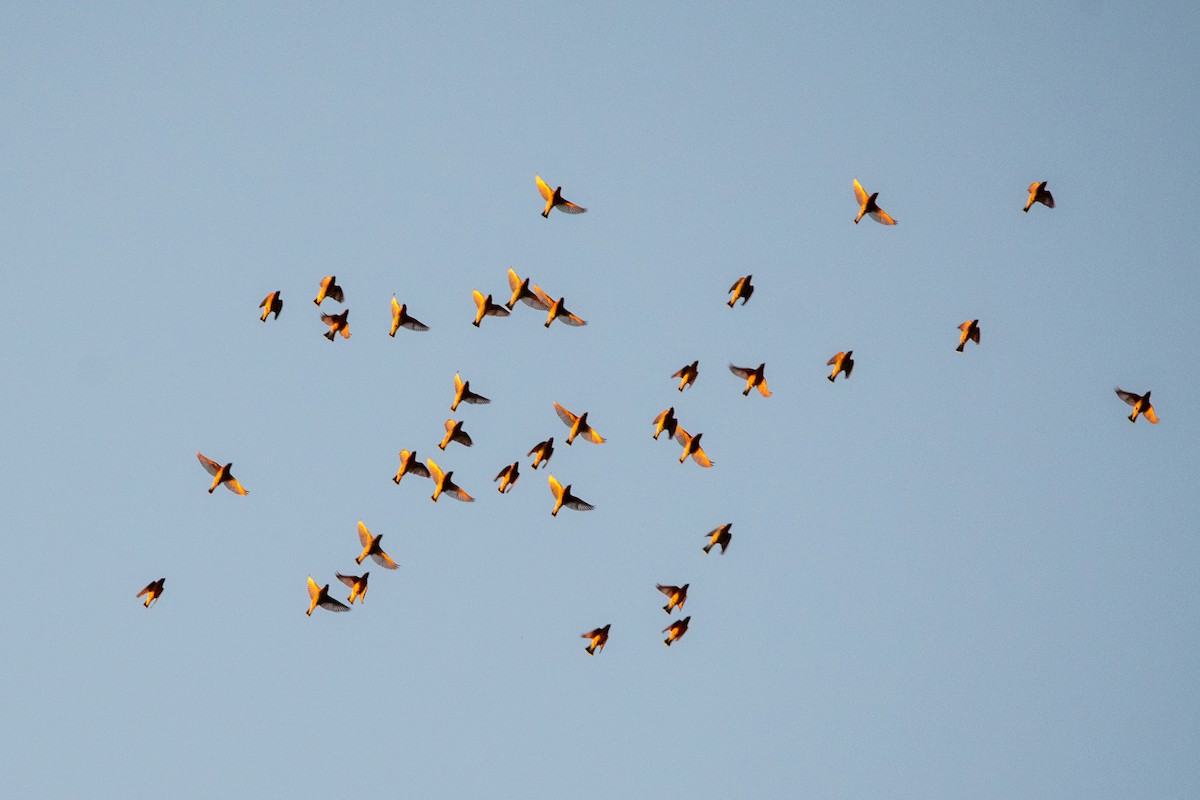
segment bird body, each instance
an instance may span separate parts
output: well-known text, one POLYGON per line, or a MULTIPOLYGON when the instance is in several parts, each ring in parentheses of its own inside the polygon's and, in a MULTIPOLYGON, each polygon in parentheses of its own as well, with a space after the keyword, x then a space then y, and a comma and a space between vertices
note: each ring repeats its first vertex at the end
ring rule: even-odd
POLYGON ((536 470, 542 464, 548 463, 554 451, 554 437, 549 438, 549 439, 539 443, 532 448, 527 454, 527 456, 536 456, 532 464, 532 469, 536 470))
POLYGON ((264 309, 260 319, 264 323, 272 312, 277 320, 283 306, 283 302, 279 291, 274 291, 265 297, 258 307, 264 309))
POLYGON ((661 632, 668 634, 664 642, 668 647, 675 641, 681 638, 687 631, 690 620, 690 616, 674 622, 661 632))
POLYGON ((726 523, 704 535, 710 540, 702 549, 707 555, 714 546, 720 546, 721 550, 721 554, 724 554, 727 547, 731 540, 731 523, 726 523))
POLYGON ((513 462, 512 464, 505 467, 499 472, 493 480, 501 482, 498 491, 502 494, 511 489, 519 477, 519 466, 518 462, 513 462))
POLYGON ((739 367, 731 363, 728 368, 734 375, 746 380, 746 386, 743 392, 743 396, 747 396, 751 390, 756 388, 763 397, 770 397, 771 393, 765 380, 765 361, 756 368, 739 367))
POLYGON ((754 286, 751 283, 752 275, 747 275, 736 280, 729 290, 732 295, 727 304, 730 308, 734 307, 737 300, 741 298, 743 306, 748 302, 754 290, 754 286))
POLYGON ((698 376, 698 360, 693 362, 689 365, 686 365, 672 375, 672 378, 678 378, 681 380, 677 391, 682 392, 687 387, 694 384, 698 376))
POLYGON ((165 578, 161 578, 148 584, 135 596, 138 597, 146 596, 144 606, 148 608, 160 597, 163 591, 165 582, 165 578))
POLYGON ((336 276, 331 275, 322 279, 317 296, 314 300, 314 304, 319 306, 327 297, 339 303, 344 302, 344 293, 342 287, 336 284, 336 276))
POLYGON ((594 510, 594 506, 573 495, 571 491, 571 484, 564 487, 553 476, 549 475, 549 486, 555 498, 555 505, 551 516, 556 516, 559 510, 564 506, 574 510, 585 511, 594 510))
POLYGON ((1159 421, 1150 400, 1151 392, 1147 391, 1143 396, 1117 388, 1115 388, 1115 392, 1124 402, 1133 407, 1133 411, 1128 418, 1131 423, 1135 423, 1139 414, 1143 416, 1151 423, 1156 425, 1159 421))
POLYGON ((552 190, 539 176, 535 174, 535 181, 539 192, 546 201, 546 206, 541 216, 548 218, 551 210, 557 207, 560 211, 572 214, 584 213, 587 209, 564 199, 561 194, 561 186, 552 190))
POLYGON ((589 655, 593 655, 598 651, 602 651, 607 641, 611 624, 607 624, 601 628, 597 628, 583 634, 581 638, 590 639, 590 644, 584 648, 589 655))
POLYGON ((335 573, 336 578, 344 584, 351 588, 351 594, 348 600, 348 604, 352 606, 357 598, 360 603, 365 602, 365 594, 367 593, 368 585, 369 572, 365 572, 362 576, 346 575, 339 573, 335 573))
POLYGON ((330 327, 330 330, 322 335, 330 341, 334 341, 336 334, 340 333, 344 339, 350 338, 351 334, 348 325, 348 317, 349 309, 347 308, 337 315, 321 314, 322 321, 330 327))
POLYGON ((837 352, 826 364, 834 367, 828 378, 830 382, 834 381, 839 372, 844 373, 846 379, 850 378, 855 363, 852 357, 853 351, 837 352))
POLYGON ((956 349, 957 352, 964 352, 965 344, 969 339, 978 345, 980 342, 980 330, 977 319, 963 322, 958 328, 961 332, 960 341, 956 349))
POLYGON ((588 412, 577 416, 554 401, 554 409, 562 421, 571 429, 566 441, 567 445, 571 445, 576 437, 581 435, 587 440, 596 444, 602 444, 607 440, 587 423, 588 412))
POLYGON ((860 209, 854 221, 857 225, 864 214, 869 216, 881 224, 892 226, 896 224, 895 220, 878 206, 876 200, 878 192, 868 195, 859 182, 854 178, 853 185, 855 196, 860 205, 860 209))
POLYGON ((244 495, 248 493, 234 477, 231 472, 232 462, 221 465, 198 452, 197 457, 205 470, 215 477, 207 493, 212 494, 217 486, 223 484, 231 491, 239 495, 244 495))

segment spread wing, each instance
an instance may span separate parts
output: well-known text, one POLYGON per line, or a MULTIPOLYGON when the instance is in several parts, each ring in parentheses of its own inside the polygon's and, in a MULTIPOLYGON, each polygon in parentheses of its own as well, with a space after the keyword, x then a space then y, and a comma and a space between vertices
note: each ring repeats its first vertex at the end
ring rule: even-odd
POLYGON ((493 482, 501 480, 504 477, 509 474, 513 467, 514 466, 510 465, 505 467, 494 477, 493 482))
POLYGON ((659 591, 669 598, 679 591, 680 587, 667 585, 656 585, 659 591))
POLYGON ((546 446, 547 442, 540 442, 531 449, 527 454, 527 456, 532 456, 546 446))
POLYGON ((599 434, 595 429, 589 426, 585 431, 581 431, 582 436, 589 441, 595 444, 603 444, 607 440, 599 434))
POLYGON ((844 357, 844 352, 837 352, 827 363, 827 365, 835 365, 838 361, 844 357))
POLYGON ((685 447, 688 445, 692 438, 692 436, 681 426, 677 426, 674 436, 675 440, 680 444, 685 447))
POLYGON ((220 465, 216 462, 204 456, 199 451, 196 455, 201 464, 208 473, 215 476, 220 471, 220 465))
POLYGON ((360 579, 360 576, 344 575, 340 573, 335 573, 337 579, 347 586, 353 588, 360 579))
POLYGON ((401 307, 395 295, 394 294, 391 300, 391 305, 393 316, 393 322, 398 325, 400 317, 401 307))
POLYGON ((378 564, 386 569, 393 570, 397 569, 399 565, 387 554, 384 551, 380 550, 371 554, 371 558, 378 564))
POLYGON ((702 467, 707 468, 711 468, 713 464, 701 447, 692 453, 693 460, 702 467))
POLYGON ((1055 207, 1053 196, 1048 190, 1043 189, 1040 193, 1039 199, 1043 204, 1052 209, 1055 207))
POLYGON ((561 497, 563 492, 563 488, 562 486, 553 475, 549 475, 549 485, 553 495, 557 499, 561 497))
POLYGON ((430 478, 430 471, 424 464, 414 460, 408 467, 407 472, 426 478, 430 478))
POLYGON ((729 366, 731 373, 743 379, 748 379, 754 374, 755 370, 743 367, 736 366, 731 363, 729 366))
POLYGON ((540 310, 548 311, 554 302, 540 286, 534 285, 530 288, 536 298, 536 303, 531 300, 527 300, 528 304, 540 310))
POLYGON ((846 359, 844 365, 844 374, 847 379, 850 378, 855 365, 855 359, 846 359))
POLYGON ((339 303, 344 303, 344 294, 342 288, 338 285, 332 283, 327 292, 327 296, 339 303))
POLYGON ((564 503, 565 506, 574 510, 583 511, 587 511, 594 510, 594 506, 576 497, 572 497, 571 499, 564 503))
POLYGON ((332 612, 346 612, 351 610, 347 605, 331 597, 327 597, 326 599, 317 604, 321 607, 332 612))
POLYGON ((457 485, 453 485, 444 489, 444 492, 455 499, 461 502, 474 502, 474 498, 467 493, 467 492, 457 485))
POLYGON ((573 426, 578 418, 577 416, 560 405, 556 402, 553 403, 557 416, 568 426, 573 426))
POLYGON ((460 428, 458 431, 451 436, 452 440, 457 442, 467 447, 473 446, 473 442, 469 434, 460 428))
POLYGON ((557 317, 557 319, 569 325, 577 327, 587 325, 587 322, 573 313, 566 311, 564 315, 562 311, 557 317))
POLYGON ((553 190, 537 175, 535 175, 535 180, 540 193, 544 199, 549 200, 553 194, 553 190))
POLYGON ((896 221, 891 216, 881 209, 878 209, 868 212, 868 215, 877 222, 886 225, 895 225, 896 221))
POLYGON ((373 537, 361 519, 358 523, 358 536, 363 547, 369 546, 373 538, 373 537))
POLYGON ((316 599, 320 593, 320 588, 309 575, 307 585, 310 596, 310 599, 316 599))
POLYGON ((853 188, 856 199, 860 207, 865 206, 868 199, 868 195, 858 181, 854 178, 853 183, 853 188))
POLYGON ((563 200, 560 205, 555 206, 561 211, 572 214, 586 213, 587 209, 569 201, 563 200))
POLYGON ((764 397, 770 397, 771 393, 768 388, 767 381, 766 383, 765 379, 758 383, 757 387, 760 394, 764 397))
POLYGON ((486 302, 486 297, 481 293, 477 290, 472 290, 473 297, 475 303, 479 309, 484 309, 486 302))
POLYGON ((227 480, 222 483, 228 489, 238 495, 244 496, 248 493, 241 484, 236 479, 231 476, 229 476, 227 480))
POLYGON ((461 392, 464 385, 461 379, 460 374, 456 372, 454 379, 454 383, 455 393, 457 394, 461 392))
POLYGON ((652 422, 655 426, 662 424, 665 420, 670 410, 668 409, 661 412, 656 417, 652 422))
POLYGON ((1152 406, 1147 406, 1143 412, 1143 417, 1153 424, 1157 424, 1159 420, 1158 419, 1152 406))
POLYGON ((409 317, 402 322, 401 323, 401 327, 416 331, 428 331, 430 327, 412 317, 409 317))
POLYGON ((433 480, 438 483, 441 483, 444 477, 444 472, 436 463, 432 458, 427 460, 426 464, 433 480))
POLYGON ((737 290, 742 283, 745 278, 738 278, 733 285, 729 288, 728 292, 733 292, 737 290))

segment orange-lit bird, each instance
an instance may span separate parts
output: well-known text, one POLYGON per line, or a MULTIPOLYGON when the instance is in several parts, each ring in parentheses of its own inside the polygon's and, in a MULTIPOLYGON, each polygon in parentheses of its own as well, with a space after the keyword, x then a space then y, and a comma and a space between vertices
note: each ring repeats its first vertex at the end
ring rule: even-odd
POLYGON ((489 398, 471 391, 469 381, 464 382, 457 371, 454 378, 455 395, 450 410, 455 411, 461 402, 465 402, 469 404, 487 404, 491 402, 489 398))
POLYGON ((689 365, 686 365, 672 375, 672 378, 680 378, 680 383, 678 389, 679 392, 683 392, 686 387, 694 384, 698 376, 698 360, 693 362, 689 365))
POLYGON ((342 287, 336 284, 336 276, 331 275, 322 279, 318 293, 314 300, 314 304, 319 306, 327 297, 339 303, 344 302, 344 293, 342 287))
POLYGON ((549 479, 549 485, 556 502, 551 516, 556 516, 559 510, 564 506, 579 511, 587 511, 594 510, 594 506, 573 495, 571 491, 571 484, 564 487, 550 474, 549 479))
POLYGON ((508 273, 508 281, 513 293, 510 299, 505 306, 511 310, 519 300, 538 310, 548 312, 549 308, 530 286, 530 278, 521 279, 513 269, 509 268, 508 273))
POLYGON ((852 357, 852 351, 839 352, 829 359, 826 364, 834 367, 828 378, 830 382, 834 381, 839 372, 844 373, 846 379, 850 378, 855 363, 852 357))
POLYGON ((674 622, 661 632, 669 634, 663 642, 669 647, 675 641, 681 638, 687 631, 690 620, 690 616, 674 622))
POLYGON ((587 209, 564 199, 561 194, 561 186, 551 190, 540 176, 535 175, 535 180, 540 193, 547 203, 542 215, 544 218, 548 218, 550 211, 556 207, 563 212, 573 214, 585 213, 587 209))
POLYGON ((702 549, 707 555, 714 546, 720 546, 723 555, 731 540, 731 523, 726 523, 704 535, 710 540, 702 549))
POLYGON ((654 438, 656 441, 661 433, 666 432, 669 438, 674 438, 677 428, 678 422, 674 415, 674 408, 670 407, 658 415, 653 421, 656 428, 654 438))
POLYGON ((965 344, 968 340, 972 341, 978 345, 980 342, 980 329, 978 323, 978 319, 965 321, 958 327, 961 333, 960 337, 960 341, 956 349, 957 352, 964 352, 965 344))
POLYGON ((462 502, 474 502, 474 498, 452 481, 453 471, 445 472, 431 459, 426 462, 436 489, 430 499, 434 502, 444 493, 462 502))
POLYGON ((519 466, 518 462, 513 462, 512 464, 505 467, 499 472, 493 480, 501 482, 498 491, 502 494, 511 489, 515 484, 519 477, 519 466))
POLYGON ((263 311, 260 320, 264 323, 273 312, 276 321, 283 307, 283 302, 279 291, 274 291, 266 296, 259 306, 263 311))
POLYGON ((1056 206, 1052 194, 1046 189, 1047 181, 1031 183, 1029 187, 1029 196, 1024 208, 1024 212, 1028 212, 1032 205, 1036 202, 1040 203, 1052 209, 1056 206))
POLYGON ((751 283, 752 275, 747 275, 737 279, 728 291, 733 294, 727 304, 730 308, 734 307, 737 300, 741 298, 743 306, 747 303, 754 291, 754 287, 751 283))
POLYGON ((536 456, 531 466, 534 470, 538 469, 539 465, 548 463, 554 451, 554 437, 549 438, 549 439, 539 443, 532 448, 527 454, 527 456, 536 456))
POLYGON ((352 606, 357 598, 360 603, 365 602, 365 594, 367 593, 368 585, 369 572, 365 572, 362 576, 346 575, 335 573, 336 578, 351 589, 351 594, 348 600, 348 604, 352 606))
POLYGON ((1117 388, 1115 388, 1115 392, 1124 402, 1133 407, 1133 411, 1128 418, 1131 423, 1135 423, 1139 414, 1145 417, 1150 423, 1155 424, 1159 421, 1150 402, 1151 391, 1147 391, 1143 396, 1117 388))
POLYGON ((307 583, 311 601, 310 607, 306 613, 310 617, 317 606, 333 612, 346 612, 351 610, 349 606, 329 596, 329 584, 325 584, 324 587, 319 587, 310 575, 307 583))
POLYGON ((424 464, 417 460, 416 454, 407 450, 403 450, 399 452, 400 462, 400 466, 393 480, 394 483, 399 484, 404 475, 409 474, 414 474, 420 477, 430 478, 430 473, 424 464))
POLYGON ((760 364, 757 368, 740 367, 730 363, 729 368, 731 373, 740 378, 746 380, 746 386, 743 392, 743 396, 747 396, 751 390, 756 388, 763 397, 771 396, 765 377, 765 363, 760 364))
POLYGON ((477 290, 473 290, 473 295, 475 303, 477 307, 477 313, 473 325, 478 328, 482 320, 486 316, 497 316, 501 317, 510 315, 509 310, 502 305, 497 304, 493 302, 492 295, 485 296, 477 290))
POLYGON ((585 326, 587 322, 571 312, 564 305, 565 298, 560 297, 558 300, 554 300, 539 287, 535 285, 533 291, 541 303, 547 307, 548 314, 544 326, 548 328, 556 319, 574 327, 585 326))
POLYGON ((560 419, 571 429, 565 443, 571 445, 576 437, 581 435, 587 440, 596 444, 602 444, 607 440, 588 424, 587 420, 588 412, 577 416, 554 401, 554 408, 560 419))
POLYGON ((206 471, 213 475, 214 479, 207 493, 212 494, 217 486, 223 484, 226 488, 235 493, 243 496, 248 493, 231 473, 232 462, 228 463, 223 466, 198 452, 196 456, 206 471))
POLYGON ((590 644, 584 648, 589 655, 593 655, 598 651, 602 651, 607 641, 611 624, 607 624, 601 628, 597 628, 583 634, 580 638, 591 639, 590 644))
POLYGON ((684 584, 683 586, 665 585, 657 584, 657 589, 663 594, 668 597, 668 603, 663 608, 664 612, 670 613, 677 608, 682 609, 687 598, 688 589, 690 584, 684 584))
POLYGON ((336 334, 340 333, 344 339, 348 339, 351 335, 348 324, 348 317, 349 309, 345 308, 340 314, 333 315, 322 313, 321 316, 322 321, 330 327, 330 330, 322 335, 330 341, 334 341, 336 334))
POLYGON ((864 214, 869 216, 876 221, 885 225, 895 225, 896 221, 879 207, 876 202, 878 192, 868 195, 859 182, 854 178, 853 186, 856 199, 860 205, 860 209, 854 221, 857 225, 864 214))
POLYGON ((382 549, 381 544, 382 534, 373 536, 360 519, 357 527, 358 535, 363 548, 362 552, 356 559, 356 563, 361 564, 364 559, 369 557, 382 567, 391 570, 397 569, 399 565, 382 549))
POLYGON ((462 428, 464 422, 451 419, 446 419, 445 424, 446 434, 438 446, 443 451, 450 442, 456 442, 468 447, 473 446, 473 442, 470 436, 462 428))
POLYGON ((429 331, 428 326, 408 314, 406 304, 400 304, 394 294, 391 301, 392 315, 392 323, 389 336, 394 337, 398 329, 402 327, 415 331, 429 331))
POLYGON ((148 609, 162 594, 165 582, 165 578, 161 578, 148 584, 135 596, 138 597, 147 596, 144 605, 148 609))
POLYGON ((690 455, 696 463, 705 468, 710 468, 714 465, 709 459, 700 445, 700 441, 703 434, 690 435, 682 426, 678 426, 674 435, 675 440, 683 446, 683 452, 679 460, 682 464, 690 455))

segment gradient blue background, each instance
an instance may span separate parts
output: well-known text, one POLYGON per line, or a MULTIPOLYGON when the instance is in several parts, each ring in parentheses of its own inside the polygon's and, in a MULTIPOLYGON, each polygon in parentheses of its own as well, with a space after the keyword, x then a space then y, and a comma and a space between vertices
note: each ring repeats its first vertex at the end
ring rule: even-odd
POLYGON ((373 4, 11 4, 0 14, 0 236, 10 332, 0 352, 4 372, 3 551, 9 601, 0 628, 0 786, 8 796, 277 796, 471 797, 1184 798, 1200 796, 1200 691, 1197 313, 1197 8, 1189 3, 1023 3, 1004 4, 662 5, 507 4, 431 9, 373 4), (550 403, 585 412, 610 443, 559 448, 549 470, 598 509, 551 518, 545 472, 527 470, 510 496, 497 496, 491 476, 546 436, 566 437, 550 403), (353 571, 361 518, 402 566, 394 575, 372 565, 368 600, 350 614, 306 616, 305 577, 353 571), (506 297, 509 265, 566 301, 588 327, 550 329, 527 307, 472 329, 472 288, 506 297), (401 447, 436 457, 479 502, 430 504, 428 481, 390 482, 401 447), (494 403, 459 409, 477 446, 436 453, 457 369, 494 403), (650 419, 671 403, 717 466, 677 465, 679 447, 651 440, 650 419), (345 286, 353 339, 329 344, 311 301, 324 274, 345 286), (668 650, 657 583, 691 583, 689 635, 668 650), (195 451, 229 462, 251 495, 209 494, 195 451), (1113 387, 1153 392, 1161 425, 1130 424, 1113 387), (590 211, 541 219, 535 172, 590 211), (742 397, 727 362, 766 366, 774 398, 742 397), (856 176, 900 224, 853 223, 856 176), (386 337, 393 292, 433 330, 386 337), (859 362, 851 381, 828 384, 826 359, 849 348, 859 362), (1033 180, 1048 180, 1059 207, 1020 213, 1033 180), (704 532, 732 521, 729 554, 703 556, 704 532), (758 293, 731 312, 725 287, 752 272, 758 293), (611 622, 609 648, 588 659, 580 632, 611 622), (956 355, 957 324, 977 316, 984 342, 956 355), (260 325, 256 304, 278 288, 286 301, 280 320, 260 325), (698 357, 700 380, 681 396, 669 374, 698 357), (132 595, 162 575, 167 592, 149 612, 132 595))

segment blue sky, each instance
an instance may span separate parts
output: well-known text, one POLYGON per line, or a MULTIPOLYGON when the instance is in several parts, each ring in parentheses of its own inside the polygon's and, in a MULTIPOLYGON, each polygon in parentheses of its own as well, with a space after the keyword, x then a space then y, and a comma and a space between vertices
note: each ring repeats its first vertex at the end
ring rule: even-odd
POLYGON ((1191 329, 1198 302, 1197 233, 1180 203, 1197 183, 1197 12, 1190 4, 1077 3, 980 6, 966 14, 917 3, 836 9, 533 5, 424 9, 378 5, 21 5, 2 12, 0 231, 14 333, 0 352, 5 370, 4 560, 14 571, 5 623, 0 774, 14 795, 113 796, 149 791, 180 797, 355 793, 367 796, 619 796, 1165 798, 1200 794, 1198 406, 1191 329), (370 596, 350 614, 306 616, 305 580, 353 571, 361 518, 402 566, 393 574, 372 566, 370 596), (505 297, 510 266, 566 301, 590 325, 547 329, 528 307, 473 329, 472 289, 505 297), (478 502, 430 501, 427 481, 391 482, 402 447, 436 458, 478 502), (548 470, 598 508, 551 518, 552 495, 522 454, 549 435, 560 444, 548 470), (329 344, 311 299, 328 273, 345 288, 353 338, 329 344), (437 452, 458 372, 493 403, 458 409, 476 446, 437 452), (651 419, 670 404, 716 467, 677 464, 679 446, 651 440, 651 419), (668 650, 657 583, 687 583, 691 631, 668 650), (568 446, 552 402, 584 412, 609 443, 568 446), (233 467, 250 495, 209 494, 196 450, 233 467), (590 212, 541 219, 535 172, 590 212), (1153 394, 1161 425, 1131 424, 1113 386, 1153 394), (745 396, 725 365, 765 363, 773 397, 745 396), (853 223, 856 176, 900 224, 853 223), (393 292, 432 330, 386 336, 393 292), (1058 208, 1020 211, 1033 180, 1048 180, 1058 208), (758 291, 746 307, 725 308, 729 284, 750 272, 758 291), (854 378, 828 384, 826 359, 852 348, 854 378), (729 553, 704 556, 704 533, 732 521, 729 553), (983 344, 956 355, 958 323, 979 317, 983 344), (580 632, 611 622, 609 647, 588 659, 580 632), (284 294, 280 320, 260 324, 256 304, 273 289, 284 294), (490 478, 520 457, 523 477, 501 498, 490 478), (681 396, 670 373, 699 358, 700 379, 681 396), (132 595, 159 576, 167 590, 149 612, 132 595))

